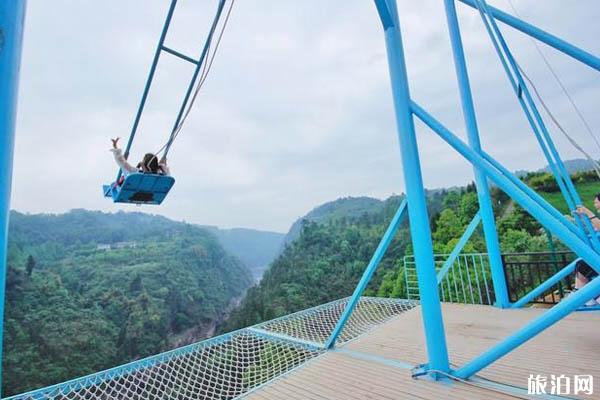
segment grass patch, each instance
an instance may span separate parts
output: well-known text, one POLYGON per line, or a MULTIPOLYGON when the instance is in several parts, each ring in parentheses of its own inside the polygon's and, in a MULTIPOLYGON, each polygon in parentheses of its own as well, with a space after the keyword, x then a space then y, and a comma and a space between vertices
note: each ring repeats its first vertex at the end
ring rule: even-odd
MULTIPOLYGON (((586 207, 591 210, 595 211, 593 204, 594 196, 600 192, 600 182, 587 182, 583 183, 575 184, 577 190, 586 207)), ((569 212, 567 205, 560 191, 551 193, 545 192, 538 192, 541 196, 556 208, 563 214, 568 214, 569 212)))

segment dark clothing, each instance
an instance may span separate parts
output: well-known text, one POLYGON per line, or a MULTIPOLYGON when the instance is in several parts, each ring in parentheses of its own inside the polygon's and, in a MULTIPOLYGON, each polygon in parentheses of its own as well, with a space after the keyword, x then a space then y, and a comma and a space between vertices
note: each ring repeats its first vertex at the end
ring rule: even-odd
POLYGON ((575 268, 575 272, 580 274, 590 281, 598 276, 598 273, 590 266, 585 262, 585 261, 582 260, 578 261, 575 268))

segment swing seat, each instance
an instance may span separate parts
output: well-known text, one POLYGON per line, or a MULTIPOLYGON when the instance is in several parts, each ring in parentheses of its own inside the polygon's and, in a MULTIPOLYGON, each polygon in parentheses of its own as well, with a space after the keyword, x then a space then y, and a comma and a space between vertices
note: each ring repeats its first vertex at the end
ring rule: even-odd
POLYGON ((110 198, 116 203, 122 203, 160 205, 176 181, 173 177, 164 175, 145 173, 134 173, 126 176, 121 186, 116 181, 108 185, 103 185, 103 190, 104 196, 110 198))

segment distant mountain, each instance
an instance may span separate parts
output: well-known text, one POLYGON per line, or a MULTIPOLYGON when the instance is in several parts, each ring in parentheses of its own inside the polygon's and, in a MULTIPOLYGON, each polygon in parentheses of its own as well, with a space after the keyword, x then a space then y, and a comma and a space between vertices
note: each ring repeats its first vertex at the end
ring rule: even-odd
POLYGON ((250 270, 256 280, 260 279, 263 273, 271 262, 275 259, 278 254, 284 239, 285 235, 277 232, 263 231, 243 228, 223 229, 212 226, 202 226, 216 235, 224 249, 239 258, 250 270))
MULTIPOLYGON (((563 161, 565 167, 570 174, 573 174, 577 172, 586 171, 593 169, 593 168, 589 160, 585 159, 572 159, 570 160, 563 161)), ((538 172, 551 172, 549 166, 547 166, 537 171, 538 172)))
POLYGON ((209 337, 254 281, 250 272, 239 260, 224 249, 213 232, 196 226, 142 213, 106 213, 81 210, 58 215, 42 214, 33 215, 11 212, 9 232, 4 368, 4 394, 8 395, 63 381, 209 337))
POLYGON ((295 221, 286 235, 283 242, 284 246, 298 238, 302 229, 303 221, 322 223, 328 220, 335 220, 343 217, 350 218, 354 218, 360 216, 365 213, 373 213, 378 212, 385 202, 374 198, 366 197, 345 197, 329 202, 323 204, 313 209, 309 213, 295 221))

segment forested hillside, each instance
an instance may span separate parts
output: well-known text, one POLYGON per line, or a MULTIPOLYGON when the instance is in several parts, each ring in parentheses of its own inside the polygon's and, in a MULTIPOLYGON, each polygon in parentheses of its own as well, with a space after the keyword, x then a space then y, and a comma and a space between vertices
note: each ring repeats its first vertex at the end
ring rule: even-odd
MULTIPOLYGON (((335 208, 335 204, 344 204, 351 200, 344 199, 327 204, 328 216, 319 223, 305 217, 298 238, 289 244, 265 274, 260 284, 250 289, 240 308, 234 312, 222 330, 229 330, 246 326, 350 295, 353 290, 400 202, 400 197, 393 197, 383 202, 364 207, 362 214, 347 214, 335 208)), ((462 189, 429 191, 427 195, 435 253, 449 253, 478 209, 477 195, 472 184, 462 189)), ((502 252, 548 251, 548 239, 540 225, 497 188, 492 188, 492 195, 502 252)), ((365 294, 389 297, 401 297, 406 296, 404 278, 400 273, 404 255, 412 254, 409 232, 405 221, 392 243, 365 294)), ((464 252, 486 252, 485 243, 480 226, 465 248, 464 252)), ((593 176, 582 177, 575 176, 579 188, 598 184, 593 176)), ((546 174, 538 173, 527 176, 528 181, 534 178, 546 181, 546 174)), ((539 189, 545 196, 554 197, 553 188, 539 189)), ((561 249, 560 243, 554 242, 555 247, 561 249)))
POLYGON ((110 214, 77 210, 63 215, 25 215, 15 212, 11 214, 5 336, 4 380, 5 394, 15 393, 67 380, 210 336, 216 325, 253 281, 250 273, 237 259, 223 250, 215 236, 206 230, 191 225, 141 213, 122 213, 110 214))

